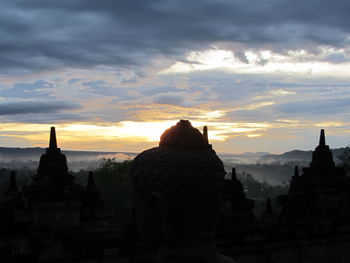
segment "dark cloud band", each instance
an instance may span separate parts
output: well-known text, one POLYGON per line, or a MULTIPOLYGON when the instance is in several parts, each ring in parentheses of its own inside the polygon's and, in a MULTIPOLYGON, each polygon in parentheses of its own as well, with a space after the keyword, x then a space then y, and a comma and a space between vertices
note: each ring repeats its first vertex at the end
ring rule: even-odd
MULTIPOLYGON (((1 36, 0 45, 0 69, 4 72, 15 70, 45 70, 65 67, 89 68, 101 65, 120 65, 124 67, 131 65, 141 65, 149 62, 151 58, 158 54, 181 57, 187 50, 207 48, 214 43, 223 42, 235 43, 234 48, 240 45, 257 48, 267 46, 271 49, 280 50, 299 48, 313 50, 315 45, 327 45, 339 47, 347 45, 350 31, 350 21, 347 16, 350 5, 347 1, 313 0, 308 1, 268 0, 258 4, 254 1, 218 1, 214 0, 192 1, 150 0, 116 1, 112 0, 100 1, 72 1, 66 0, 51 2, 40 0, 28 0, 26 1, 12 1, 2 5, 0 13, 1 36)), ((241 50, 237 50, 238 57, 241 50)))
POLYGON ((45 101, 29 100, 27 101, 18 101, 6 102, 0 101, 0 116, 11 115, 23 114, 38 113, 45 113, 43 114, 51 113, 55 113, 66 110, 73 110, 81 107, 78 105, 63 101, 49 101, 51 102, 45 101))

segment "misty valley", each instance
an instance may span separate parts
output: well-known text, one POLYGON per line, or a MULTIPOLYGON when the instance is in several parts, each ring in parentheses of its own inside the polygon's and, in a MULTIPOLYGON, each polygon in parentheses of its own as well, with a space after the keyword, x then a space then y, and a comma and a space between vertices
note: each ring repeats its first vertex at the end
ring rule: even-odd
MULTIPOLYGON (((274 198, 279 195, 287 193, 289 188, 290 179, 293 175, 295 166, 303 167, 308 165, 312 156, 312 151, 305 151, 295 150, 281 154, 270 154, 266 152, 235 154, 218 154, 224 164, 227 173, 225 178, 229 179, 231 175, 231 168, 235 166, 238 178, 242 183, 246 196, 256 201, 254 209, 256 216, 259 216, 265 208, 265 202, 267 198, 274 198)), ((86 185, 88 180, 88 172, 93 171, 95 175, 96 184, 101 191, 102 197, 108 207, 114 211, 114 219, 117 224, 121 223, 124 224, 128 217, 131 209, 130 188, 128 177, 129 168, 133 159, 138 153, 116 152, 69 151, 62 151, 67 157, 68 166, 70 169, 70 173, 75 177, 75 181, 79 184, 86 185)), ((9 175, 11 171, 16 171, 17 177, 17 183, 20 188, 30 183, 31 177, 35 175, 37 171, 40 155, 45 152, 45 148, 12 148, 0 147, 0 191, 4 193, 8 185, 9 175)), ((345 148, 332 149, 333 155, 338 162, 337 156, 339 156, 343 153, 345 148)))

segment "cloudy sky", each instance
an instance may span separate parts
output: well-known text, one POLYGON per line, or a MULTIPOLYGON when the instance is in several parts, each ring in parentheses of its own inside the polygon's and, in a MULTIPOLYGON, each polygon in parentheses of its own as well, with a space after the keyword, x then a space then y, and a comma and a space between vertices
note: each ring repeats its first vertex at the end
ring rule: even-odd
POLYGON ((140 151, 156 145, 162 131, 182 119, 188 119, 199 129, 208 124, 211 143, 218 152, 268 151, 277 153, 295 149, 313 149, 317 143, 320 128, 326 128, 327 142, 332 148, 350 145, 350 2, 345 0, 260 0, 130 0, 126 1, 62 0, 58 1, 36 0, 0 0, 0 146, 46 146, 49 126, 56 125, 60 147, 66 149, 117 151, 140 151))

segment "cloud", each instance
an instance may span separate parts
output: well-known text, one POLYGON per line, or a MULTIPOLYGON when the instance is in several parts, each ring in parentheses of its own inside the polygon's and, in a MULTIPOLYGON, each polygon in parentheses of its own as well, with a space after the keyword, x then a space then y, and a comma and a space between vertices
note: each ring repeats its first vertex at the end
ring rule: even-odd
MULTIPOLYGON (((231 48, 237 51, 237 58, 246 63, 246 57, 238 52, 247 48, 260 48, 268 46, 276 51, 284 51, 301 47, 308 50, 314 50, 314 46, 323 45, 342 47, 348 45, 350 23, 348 17, 349 4, 342 1, 318 0, 304 1, 272 0, 264 1, 264 4, 251 3, 246 1, 204 0, 200 2, 192 1, 151 0, 116 1, 107 0, 102 3, 90 0, 84 1, 74 1, 64 0, 54 3, 41 0, 3 2, 1 12, 0 69, 4 72, 14 71, 18 73, 40 70, 51 70, 59 68, 92 68, 100 66, 131 66, 144 65, 160 54, 179 58, 188 51, 208 48, 215 43, 230 43, 231 48)), ((332 58, 337 61, 342 58, 332 58)))
POLYGON ((158 94, 160 95, 156 95, 153 99, 153 103, 157 104, 174 105, 181 105, 184 103, 185 99, 183 94, 158 94))
POLYGON ((319 99, 315 99, 288 103, 282 104, 276 107, 276 109, 282 112, 290 115, 294 114, 308 116, 306 115, 313 116, 317 115, 322 118, 322 115, 329 115, 345 113, 349 112, 350 104, 350 97, 345 98, 341 98, 319 99))
POLYGON ((73 104, 69 102, 54 100, 49 101, 37 100, 17 100, 15 101, 0 101, 0 116, 11 115, 16 115, 20 114, 22 115, 36 113, 50 114, 55 113, 66 110, 70 110, 79 109, 81 105, 73 104))
POLYGON ((6 115, 1 117, 1 121, 4 122, 28 123, 45 124, 49 124, 54 125, 58 123, 62 123, 81 122, 90 121, 92 120, 88 117, 81 114, 76 114, 60 112, 53 113, 48 112, 50 113, 33 113, 13 115, 6 115))
POLYGON ((26 83, 17 83, 11 86, 3 86, 2 88, 0 84, 0 94, 2 97, 15 98, 44 98, 53 97, 55 94, 55 88, 53 84, 43 80, 35 80, 37 81, 26 83))
MULTIPOLYGON (((198 1, 144 0, 117 1, 109 0, 96 2, 92 0, 76 1, 12 0, 1 4, 0 15, 0 120, 19 123, 74 123, 90 125, 111 125, 125 121, 163 121, 184 118, 195 121, 225 123, 266 123, 272 126, 250 131, 251 140, 266 139, 265 133, 274 129, 269 142, 278 135, 290 132, 285 127, 298 127, 300 134, 307 125, 314 128, 314 123, 328 123, 335 120, 340 123, 347 123, 350 97, 348 75, 350 68, 350 22, 348 15, 350 3, 338 0, 312 0, 308 1, 270 0, 257 3, 251 1, 207 0, 198 1), (180 66, 187 70, 163 73, 175 66, 180 66), (276 120, 297 120, 297 123, 276 120)), ((234 144, 228 138, 226 148, 234 149, 234 144)), ((97 146, 97 141, 88 141, 89 147, 97 146)), ((231 131, 227 138, 237 134, 231 131)), ((256 142, 253 148, 262 147, 256 142)))

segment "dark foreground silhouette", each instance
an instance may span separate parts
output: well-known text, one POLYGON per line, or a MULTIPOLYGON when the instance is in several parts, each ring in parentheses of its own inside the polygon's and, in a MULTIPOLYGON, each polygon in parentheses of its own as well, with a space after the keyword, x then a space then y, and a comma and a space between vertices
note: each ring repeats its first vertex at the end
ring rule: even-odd
POLYGON ((158 147, 144 151, 136 157, 130 174, 134 191, 134 197, 137 225, 144 240, 156 248, 156 262, 209 262, 214 263, 235 262, 217 252, 215 244, 217 218, 220 206, 220 200, 223 190, 225 170, 222 163, 209 143, 207 137, 191 125, 189 121, 181 120, 174 126, 165 131, 162 136, 158 147))
POLYGON ((125 208, 134 211, 125 230, 121 223, 122 215, 114 217, 114 223, 118 222, 119 230, 110 224, 111 218, 100 197, 108 191, 119 189, 130 190, 113 171, 121 170, 126 180, 131 162, 115 166, 114 162, 106 162, 104 180, 110 180, 110 186, 95 184, 94 175, 89 173, 86 186, 78 184, 68 169, 66 158, 57 146, 55 128, 51 129, 49 146, 40 159, 37 173, 21 190, 18 186, 15 172, 10 173, 8 187, 0 197, 0 262, 79 262, 83 263, 100 262, 146 263, 163 262, 234 262, 230 256, 238 262, 259 263, 313 263, 326 262, 345 263, 350 262, 350 179, 343 169, 334 164, 332 153, 326 144, 325 133, 321 130, 319 145, 314 149, 310 166, 300 169, 296 167, 287 194, 266 200, 266 209, 260 218, 253 213, 255 202, 246 196, 246 188, 240 181, 233 168, 229 179, 224 179, 225 172, 222 163, 208 141, 206 127, 203 133, 192 127, 189 121, 181 121, 163 133, 159 146, 145 151, 134 159, 130 177, 133 187, 134 210, 130 204, 125 208))

